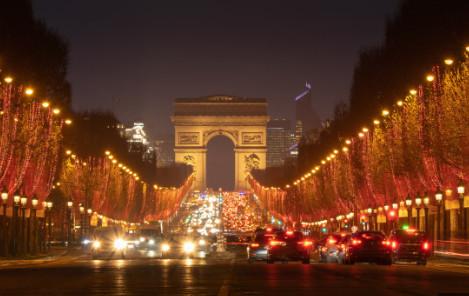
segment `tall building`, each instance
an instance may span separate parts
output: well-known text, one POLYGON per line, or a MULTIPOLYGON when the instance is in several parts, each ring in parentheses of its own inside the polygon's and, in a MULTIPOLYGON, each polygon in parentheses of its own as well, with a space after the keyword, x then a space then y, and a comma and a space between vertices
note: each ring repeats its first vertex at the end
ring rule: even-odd
POLYGON ((175 139, 174 134, 166 134, 157 136, 155 141, 153 141, 153 146, 155 150, 157 157, 157 167, 166 167, 174 164, 175 160, 174 147, 175 149, 175 139))
POLYGON ((117 125, 120 135, 124 137, 127 143, 128 150, 130 153, 141 154, 142 156, 142 160, 147 162, 156 163, 156 155, 154 147, 150 143, 147 138, 147 135, 144 129, 144 123, 140 122, 134 122, 133 127, 127 128, 122 124, 117 125))
POLYGON ((267 144, 266 167, 273 167, 282 166, 285 162, 291 142, 291 128, 290 121, 285 119, 271 119, 267 124, 267 131, 266 135, 267 139, 267 144))
POLYGON ((311 106, 312 94, 311 85, 306 82, 306 91, 299 95, 295 98, 296 122, 296 133, 297 143, 299 143, 302 137, 309 141, 315 141, 319 135, 319 131, 322 126, 321 120, 317 114, 311 106))

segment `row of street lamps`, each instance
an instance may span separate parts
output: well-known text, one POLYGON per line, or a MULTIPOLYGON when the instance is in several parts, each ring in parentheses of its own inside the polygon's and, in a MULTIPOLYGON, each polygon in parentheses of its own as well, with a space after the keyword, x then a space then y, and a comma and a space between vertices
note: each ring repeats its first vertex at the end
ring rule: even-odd
MULTIPOLYGON (((38 243, 46 243, 38 238, 38 229, 36 212, 38 203, 38 199, 35 194, 31 201, 30 214, 26 221, 26 208, 28 202, 28 198, 20 195, 19 191, 16 191, 13 195, 13 205, 11 218, 8 220, 7 213, 7 206, 9 194, 5 187, 1 190, 1 195, 3 210, 1 222, 1 239, 2 243, 0 248, 3 256, 12 255, 14 256, 23 255, 28 252, 35 254, 38 252, 38 243)), ((42 203, 45 209, 45 215, 44 224, 48 216, 49 220, 49 242, 48 246, 50 247, 50 239, 51 217, 50 213, 53 203, 50 201, 42 203)))
MULTIPOLYGON (((399 208, 404 207, 407 211, 407 222, 409 227, 414 227, 421 230, 421 210, 424 209, 424 225, 423 229, 427 235, 429 232, 429 214, 430 198, 426 191, 424 196, 417 195, 413 200, 409 194, 403 202, 399 204, 396 200, 390 205, 385 205, 379 208, 370 206, 366 209, 359 210, 360 216, 356 216, 357 220, 361 217, 361 221, 365 228, 378 230, 378 213, 384 212, 386 219, 385 226, 387 231, 389 226, 389 222, 392 222, 392 229, 398 224, 399 214, 398 215, 399 208), (416 225, 413 225, 412 214, 414 204, 417 210, 416 225), (366 226, 364 219, 366 214, 368 217, 368 226, 366 226)), ((464 238, 467 238, 467 208, 464 208, 464 200, 465 188, 462 178, 457 186, 459 201, 458 230, 462 233, 464 238)), ((436 239, 441 241, 441 206, 444 205, 444 193, 438 187, 435 193, 436 207, 437 205, 436 239)), ((331 224, 335 219, 339 224, 339 228, 342 229, 342 223, 348 219, 352 219, 356 215, 352 212, 345 216, 340 215, 335 218, 330 218, 331 224)), ((319 229, 327 224, 328 220, 313 222, 311 225, 315 226, 319 229)), ((443 223, 445 231, 447 223, 446 215, 443 215, 443 223)), ((447 239, 446 230, 443 234, 443 239, 447 239)))

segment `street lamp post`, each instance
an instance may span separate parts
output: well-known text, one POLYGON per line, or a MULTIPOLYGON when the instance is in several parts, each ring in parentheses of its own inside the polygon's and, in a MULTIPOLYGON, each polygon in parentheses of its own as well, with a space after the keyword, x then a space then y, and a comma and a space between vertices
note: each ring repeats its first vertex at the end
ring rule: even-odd
POLYGON ((35 194, 32 200, 32 211, 30 216, 32 219, 32 229, 31 248, 31 253, 33 254, 37 254, 37 219, 36 212, 38 203, 38 199, 36 195, 35 194))
POLYGON ((20 253, 23 254, 25 253, 26 237, 26 231, 25 212, 27 200, 27 197, 22 197, 20 198, 21 208, 21 240, 20 253))
POLYGON ((406 207, 407 205, 408 221, 409 227, 413 226, 412 225, 412 200, 410 196, 411 195, 408 195, 405 201, 406 207))
POLYGON ((461 178, 460 181, 457 187, 457 189, 459 196, 460 213, 459 218, 459 228, 462 233, 463 231, 463 238, 467 238, 467 225, 464 204, 464 197, 465 189, 464 182, 461 178))
POLYGON ((2 236, 3 243, 1 247, 1 255, 6 256, 8 253, 7 240, 8 236, 7 221, 6 213, 8 196, 8 192, 4 186, 1 193, 2 204, 3 208, 3 212, 1 224, 0 228, 1 232, 0 233, 2 236))
POLYGON ((422 199, 420 196, 420 194, 418 193, 415 199, 415 202, 417 210, 417 221, 416 226, 417 230, 420 230, 420 214, 422 199))
POLYGON ((83 216, 85 211, 85 207, 81 204, 79 205, 80 217, 80 244, 83 240, 84 231, 84 227, 83 216))
POLYGON ((16 191, 14 195, 14 202, 12 218, 12 238, 11 253, 16 256, 18 253, 18 243, 19 239, 18 222, 18 212, 20 200, 20 195, 19 191, 16 191))
POLYGON ((87 211, 88 215, 88 234, 91 235, 91 221, 92 209, 90 208, 89 207, 87 211))
POLYGON ((395 199, 392 205, 393 210, 395 214, 395 217, 393 219, 392 224, 393 222, 392 228, 394 229, 396 226, 396 221, 398 225, 399 214, 398 211, 399 205, 395 199))
POLYGON ((73 201, 69 200, 67 203, 67 224, 68 228, 67 229, 68 245, 69 249, 71 246, 71 240, 72 242, 71 235, 71 212, 73 205, 73 201))
POLYGON ((51 243, 52 224, 52 216, 51 209, 52 211, 53 202, 52 201, 48 201, 46 205, 48 210, 48 222, 49 226, 48 231, 48 252, 50 251, 51 243))
POLYGON ((368 230, 371 230, 372 228, 372 209, 370 204, 367 210, 369 220, 368 225, 368 230))
POLYGON ((390 208, 389 205, 384 205, 384 214, 386 219, 385 228, 385 232, 388 233, 389 233, 389 216, 388 218, 389 208, 390 208))
MULTIPOLYGON (((424 220, 425 226, 424 230, 427 237, 428 237, 429 231, 428 219, 429 209, 428 205, 429 207, 430 200, 428 196, 428 192, 426 191, 423 199, 424 209, 424 213, 425 217, 424 220)), ((433 235, 432 237, 434 237, 433 235)))
POLYGON ((437 240, 441 240, 441 218, 440 209, 442 204, 443 194, 443 193, 438 186, 436 193, 435 191, 435 199, 437 203, 437 240))

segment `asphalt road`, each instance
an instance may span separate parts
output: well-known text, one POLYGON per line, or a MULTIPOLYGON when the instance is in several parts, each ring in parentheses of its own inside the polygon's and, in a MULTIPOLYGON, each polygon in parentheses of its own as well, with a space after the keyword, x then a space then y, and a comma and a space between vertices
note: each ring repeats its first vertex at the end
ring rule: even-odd
POLYGON ((397 264, 390 266, 382 266, 363 264, 351 266, 332 264, 316 264, 313 260, 311 266, 298 263, 278 264, 268 265, 262 262, 250 264, 243 260, 161 259, 92 260, 90 255, 72 253, 66 256, 52 260, 0 261, 0 295, 227 295, 380 295, 438 295, 438 293, 469 293, 469 267, 445 262, 430 262, 428 266, 419 266, 412 264, 397 264))

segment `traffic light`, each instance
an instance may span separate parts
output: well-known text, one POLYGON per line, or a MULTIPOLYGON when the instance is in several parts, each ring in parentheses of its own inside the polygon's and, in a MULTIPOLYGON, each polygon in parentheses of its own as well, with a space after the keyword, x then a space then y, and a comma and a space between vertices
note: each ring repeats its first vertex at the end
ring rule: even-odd
POLYGON ((363 214, 361 217, 361 222, 362 226, 365 226, 366 224, 365 220, 365 216, 363 214))
POLYGON ((344 228, 348 228, 349 227, 348 222, 348 221, 346 218, 344 221, 344 228))
POLYGON ((325 233, 327 232, 326 224, 324 222, 322 225, 322 232, 325 233))

